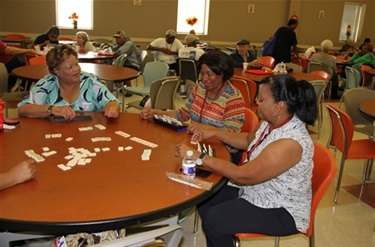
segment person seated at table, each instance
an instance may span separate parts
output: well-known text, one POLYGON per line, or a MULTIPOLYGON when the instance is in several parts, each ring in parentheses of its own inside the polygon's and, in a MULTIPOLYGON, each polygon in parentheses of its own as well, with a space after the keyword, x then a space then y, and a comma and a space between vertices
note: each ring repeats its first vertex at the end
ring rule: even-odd
MULTIPOLYGON (((188 132, 192 132, 198 129, 218 129, 230 132, 239 132, 244 122, 244 101, 238 89, 231 85, 228 80, 233 76, 234 70, 233 63, 230 56, 220 51, 211 50, 203 54, 198 61, 197 65, 197 69, 200 75, 201 81, 192 91, 190 95, 187 99, 184 106, 175 111, 165 111, 157 109, 145 109, 139 114, 143 119, 152 120, 155 115, 167 115, 177 119, 183 123, 191 119, 191 123, 188 128, 188 132)), ((242 152, 227 145, 228 150, 230 151, 233 163, 237 164, 240 160, 242 152)))
POLYGON ((153 41, 148 45, 147 50, 149 50, 153 53, 155 61, 159 61, 167 63, 169 66, 170 70, 174 70, 177 75, 178 71, 178 67, 176 62, 178 55, 179 50, 184 47, 180 40, 176 39, 177 33, 176 35, 176 31, 169 29, 166 33, 165 38, 158 38, 153 41))
POLYGON ((337 72, 336 60, 335 57, 328 53, 332 50, 333 46, 333 42, 331 40, 327 39, 321 42, 321 51, 312 55, 311 60, 313 62, 318 62, 323 64, 326 65, 327 71, 330 75, 331 87, 331 96, 329 96, 333 99, 336 99, 340 98, 338 95, 339 82, 337 72))
POLYGON ((243 68, 243 64, 244 62, 248 62, 248 68, 260 68, 262 67, 262 63, 258 60, 254 54, 250 52, 250 41, 246 40, 247 39, 243 39, 237 42, 236 43, 236 51, 231 54, 230 55, 234 63, 234 67, 237 68, 243 68))
POLYGON ((375 56, 373 52, 373 48, 372 44, 368 43, 363 45, 362 46, 361 50, 357 52, 351 57, 350 62, 354 63, 355 64, 365 64, 370 66, 373 68, 375 68, 375 56))
POLYGON ((74 42, 74 47, 78 47, 77 52, 82 53, 86 53, 89 51, 94 51, 95 49, 94 45, 89 40, 89 35, 84 31, 78 31, 76 34, 76 42, 74 42))
POLYGON ((368 37, 367 36, 364 40, 364 42, 359 46, 358 50, 361 50, 363 45, 366 44, 371 44, 371 39, 368 37))
POLYGON ((116 32, 113 36, 116 40, 116 44, 113 48, 116 54, 120 55, 124 54, 128 54, 127 55, 125 62, 124 67, 127 67, 140 71, 141 61, 140 53, 139 52, 136 46, 132 40, 125 33, 125 32, 120 30, 116 32))
POLYGON ((31 159, 29 159, 21 162, 17 165, 13 167, 8 171, 0 174, 0 190, 2 190, 10 187, 27 181, 34 178, 36 174, 36 171, 35 160, 31 159))
POLYGON ((203 49, 200 49, 196 47, 197 45, 197 40, 196 36, 192 34, 189 34, 185 37, 186 47, 181 48, 178 53, 178 58, 184 58, 191 59, 197 61, 199 60, 200 56, 204 54, 204 53, 203 49))
POLYGON ((118 118, 120 110, 120 101, 109 91, 105 85, 101 83, 99 79, 96 75, 85 72, 81 72, 81 68, 78 62, 78 56, 76 51, 71 45, 57 45, 48 52, 46 58, 48 69, 50 73, 36 83, 26 98, 18 104, 18 114, 20 117, 39 118, 44 118, 50 116, 56 116, 63 117, 68 120, 73 120, 77 112, 94 111, 103 111, 105 116, 109 118, 118 118))
POLYGON ((233 246, 232 234, 243 232, 251 232, 265 234, 273 236, 283 236, 307 231, 309 226, 312 188, 311 182, 313 163, 314 146, 306 126, 315 122, 317 115, 317 109, 316 98, 313 86, 307 81, 299 81, 288 75, 274 75, 265 78, 261 81, 258 102, 261 121, 257 129, 250 133, 241 133, 218 131, 207 129, 201 129, 193 133, 193 137, 198 141, 214 137, 239 149, 247 150, 248 158, 242 166, 234 166, 231 162, 207 155, 203 155, 195 149, 183 144, 176 146, 176 156, 183 158, 188 150, 192 150, 194 160, 200 157, 203 162, 203 167, 230 180, 220 191, 199 205, 198 210, 202 220, 202 227, 206 236, 207 246, 233 246))
POLYGON ((8 80, 8 89, 11 89, 15 84, 17 80, 18 79, 11 74, 11 73, 13 69, 20 67, 25 65, 25 62, 19 58, 20 57, 16 55, 26 54, 24 53, 36 54, 36 53, 34 49, 25 49, 16 47, 8 46, 7 44, 0 40, 0 62, 4 64, 6 68, 9 75, 8 80))
POLYGON ((354 45, 354 41, 350 39, 348 39, 345 43, 340 50, 340 53, 346 55, 346 57, 349 57, 353 55, 357 50, 355 46, 354 45))
POLYGON ((37 37, 34 41, 34 47, 37 46, 41 47, 40 48, 40 50, 44 50, 44 46, 45 47, 52 44, 53 45, 57 45, 58 43, 58 38, 60 34, 60 31, 58 27, 56 26, 51 26, 47 32, 38 36, 37 37))

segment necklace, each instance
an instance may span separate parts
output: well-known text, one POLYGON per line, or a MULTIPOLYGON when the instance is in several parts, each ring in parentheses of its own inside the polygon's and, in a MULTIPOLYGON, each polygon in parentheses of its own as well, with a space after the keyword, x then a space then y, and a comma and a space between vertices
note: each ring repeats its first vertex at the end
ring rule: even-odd
MULTIPOLYGON (((264 129, 259 137, 256 142, 247 153, 247 160, 249 163, 250 157, 255 148, 259 146, 263 141, 270 133, 270 132, 266 134, 266 131, 269 131, 269 125, 270 127, 269 123, 264 129)), ((274 130, 283 126, 287 123, 292 119, 293 115, 291 115, 283 121, 280 125, 276 126, 273 130, 274 130)))
MULTIPOLYGON (((208 96, 208 92, 206 89, 204 101, 200 111, 199 117, 199 121, 197 122, 201 123, 203 110, 204 109, 207 102, 206 101, 208 96)), ((224 84, 227 82, 223 82, 218 91, 215 95, 213 99, 213 100, 217 99, 217 98, 221 92, 224 86, 224 84)), ((212 103, 208 104, 209 105, 212 103)))

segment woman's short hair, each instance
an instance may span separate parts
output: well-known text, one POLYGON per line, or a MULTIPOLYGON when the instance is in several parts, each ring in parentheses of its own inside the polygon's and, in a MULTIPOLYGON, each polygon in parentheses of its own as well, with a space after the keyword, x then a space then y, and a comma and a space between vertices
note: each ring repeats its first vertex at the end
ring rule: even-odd
POLYGON ((54 35, 60 36, 58 35, 60 35, 60 31, 58 27, 56 26, 51 26, 47 32, 47 34, 54 35))
POLYGON ((229 55, 221 51, 214 50, 210 50, 206 52, 199 58, 197 66, 198 73, 200 73, 201 67, 204 63, 205 64, 209 67, 211 71, 217 75, 223 75, 223 81, 227 81, 228 80, 233 76, 234 72, 234 65, 232 60, 229 55))
POLYGON ((270 85, 270 90, 273 98, 275 102, 284 101, 287 106, 287 111, 291 114, 295 114, 304 122, 311 125, 315 123, 317 116, 318 112, 317 105, 317 101, 315 91, 312 85, 307 81, 303 80, 297 81, 293 76, 282 74, 278 74, 280 75, 275 75, 264 78, 261 82, 261 84, 266 84, 270 85))
POLYGON ((83 38, 83 39, 85 43, 89 40, 89 36, 86 32, 82 31, 78 31, 76 34, 76 36, 80 36, 79 37, 83 38))
POLYGON ((298 25, 298 20, 294 18, 290 18, 292 19, 289 19, 287 25, 289 26, 294 25, 298 25))
POLYGON ((60 44, 62 45, 57 45, 48 52, 46 56, 46 60, 49 72, 55 75, 54 70, 56 68, 61 64, 71 55, 76 56, 74 57, 78 58, 78 56, 77 52, 72 46, 64 44, 60 44))
POLYGON ((332 50, 333 46, 333 42, 331 40, 327 39, 325 41, 324 39, 321 43, 321 48, 324 52, 328 52, 328 51, 332 50))

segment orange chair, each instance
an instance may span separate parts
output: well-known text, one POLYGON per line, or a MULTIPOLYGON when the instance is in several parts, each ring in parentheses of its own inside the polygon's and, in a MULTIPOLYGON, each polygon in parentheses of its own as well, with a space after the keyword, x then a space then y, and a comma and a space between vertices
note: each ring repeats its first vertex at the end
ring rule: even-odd
POLYGON ((267 67, 271 69, 274 69, 275 65, 275 59, 271 56, 264 56, 259 58, 261 61, 263 65, 263 67, 267 67))
POLYGON ((258 108, 257 102, 256 101, 258 89, 257 84, 252 80, 239 76, 234 75, 232 78, 240 79, 246 81, 249 90, 250 96, 250 109, 254 111, 256 111, 258 108))
POLYGON ((29 53, 25 53, 24 56, 24 58, 26 65, 30 65, 30 59, 35 57, 40 56, 35 54, 29 53))
POLYGON ((369 74, 364 71, 372 69, 370 66, 364 64, 364 65, 361 66, 362 79, 363 79, 362 81, 362 85, 363 87, 372 86, 372 75, 369 74))
POLYGON ((29 59, 29 64, 32 65, 46 64, 46 57, 45 55, 41 55, 39 56, 33 57, 29 59))
POLYGON ((328 110, 331 122, 331 134, 326 147, 338 149, 342 154, 340 168, 334 201, 336 204, 337 202, 343 173, 344 169, 345 160, 350 159, 363 159, 368 160, 366 169, 365 170, 364 178, 365 180, 366 173, 369 169, 369 161, 375 158, 375 142, 369 139, 365 139, 353 140, 354 126, 351 117, 346 113, 338 107, 332 104, 327 104, 327 110, 328 110))
POLYGON ((6 39, 10 39, 21 40, 26 39, 26 36, 25 36, 21 34, 7 34, 6 37, 6 39))
MULTIPOLYGON (((327 190, 333 179, 335 175, 336 171, 335 159, 331 153, 325 147, 318 143, 314 143, 314 155, 313 157, 314 165, 312 181, 312 193, 311 210, 309 227, 306 233, 302 233, 309 238, 310 247, 312 247, 315 245, 314 238, 314 221, 316 210, 323 196, 327 190)), ((234 235, 235 246, 238 247, 240 246, 240 238, 249 238, 270 237, 266 235, 254 233, 238 233, 234 235)), ((276 236, 275 242, 275 246, 279 246, 280 237, 276 236)))
MULTIPOLYGON (((343 67, 345 66, 341 65, 337 65, 337 72, 336 72, 339 76, 343 71, 343 67)), ((336 60, 345 60, 345 56, 347 55, 337 55, 336 58, 336 60)), ((350 56, 349 55, 346 59, 346 60, 350 60, 350 56)))
POLYGON ((244 79, 240 78, 235 78, 233 77, 229 80, 232 85, 238 89, 241 93, 245 103, 245 107, 247 108, 251 108, 251 102, 250 104, 251 98, 249 90, 247 83, 244 79))

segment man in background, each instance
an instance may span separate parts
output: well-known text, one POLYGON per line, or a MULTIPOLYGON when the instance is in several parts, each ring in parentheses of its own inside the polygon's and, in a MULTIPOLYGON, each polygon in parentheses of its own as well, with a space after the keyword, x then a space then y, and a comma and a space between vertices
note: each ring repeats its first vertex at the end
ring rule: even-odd
POLYGON ((234 67, 237 68, 242 68, 244 62, 247 62, 249 67, 257 68, 262 67, 262 63, 256 59, 256 55, 253 54, 250 50, 250 41, 249 41, 245 39, 242 39, 237 42, 236 43, 236 51, 231 54, 230 55, 234 63, 234 67))
POLYGON ((281 62, 287 63, 291 62, 292 54, 291 55, 291 50, 292 48, 294 54, 299 58, 297 46, 298 42, 296 36, 295 29, 297 28, 298 24, 298 20, 294 18, 292 18, 288 20, 287 26, 281 27, 277 30, 275 34, 276 40, 275 48, 272 57, 274 57, 275 61, 275 65, 281 62))
POLYGON ((188 34, 185 38, 186 45, 187 46, 180 49, 178 55, 179 58, 184 58, 191 59, 197 61, 200 57, 200 56, 204 54, 204 51, 203 50, 196 47, 197 45, 197 39, 195 35, 193 34, 188 34))

